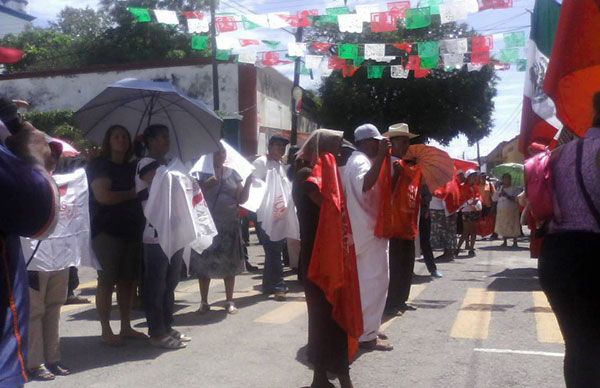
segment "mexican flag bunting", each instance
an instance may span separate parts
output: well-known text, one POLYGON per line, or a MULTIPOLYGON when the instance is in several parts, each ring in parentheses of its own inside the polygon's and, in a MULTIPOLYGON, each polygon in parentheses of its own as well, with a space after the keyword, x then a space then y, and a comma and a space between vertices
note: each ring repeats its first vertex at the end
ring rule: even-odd
POLYGON ((152 18, 149 9, 145 8, 133 7, 129 7, 128 10, 137 22, 143 23, 152 21, 152 18))
MULTIPOLYGON (((549 61, 555 39, 561 9, 561 5, 555 0, 536 0, 531 20, 531 32, 528 44, 528 60, 525 84, 520 136, 519 141, 519 149, 524 155, 528 156, 528 147, 534 142, 546 145, 555 145, 555 137, 562 128, 562 124, 556 116, 556 110, 554 102, 547 96, 543 89, 549 61)), ((569 43, 574 44, 580 37, 575 35, 570 38, 569 43)), ((591 53, 581 53, 582 57, 591 53)), ((573 49, 570 53, 577 53, 573 49)))
POLYGON ((208 48, 209 38, 207 35, 193 35, 192 38, 192 49, 200 51, 204 50, 208 48))
POLYGON ((239 42, 242 47, 245 47, 253 45, 259 45, 260 43, 260 41, 255 39, 239 39, 239 42))
POLYGON ((266 45, 272 49, 276 49, 280 44, 281 43, 280 41, 266 40, 261 40, 262 43, 266 45))
POLYGON ((579 136, 584 136, 592 123, 593 115, 592 101, 594 94, 600 90, 600 0, 564 0, 556 34, 556 38, 544 84, 544 90, 553 100, 556 105, 557 114, 561 121, 572 131, 579 136))

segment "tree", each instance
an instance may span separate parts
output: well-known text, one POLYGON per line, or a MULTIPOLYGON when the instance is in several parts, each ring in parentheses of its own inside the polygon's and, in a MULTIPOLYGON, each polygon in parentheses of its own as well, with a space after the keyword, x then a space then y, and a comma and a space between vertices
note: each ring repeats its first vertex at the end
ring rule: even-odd
POLYGON ((55 22, 50 23, 51 28, 61 33, 75 38, 87 40, 97 38, 106 30, 110 27, 110 22, 105 11, 97 11, 89 7, 83 8, 76 8, 67 6, 58 14, 55 22))
MULTIPOLYGON (((367 60, 360 69, 351 77, 344 78, 341 71, 334 71, 323 83, 319 90, 321 105, 319 111, 320 124, 327 127, 344 129, 348 138, 358 125, 370 122, 385 131, 390 124, 401 122, 409 123, 410 131, 446 144, 461 133, 467 136, 470 143, 489 135, 492 126, 493 98, 496 94, 496 78, 494 68, 488 65, 480 71, 468 72, 466 66, 459 70, 448 71, 434 70, 428 78, 415 79, 412 75, 407 79, 394 79, 389 76, 389 68, 382 79, 367 79, 367 66, 373 63, 367 60)), ((368 30, 363 34, 352 34, 340 33, 334 26, 308 30, 308 40, 356 43, 382 43, 415 42, 466 37, 476 35, 474 31, 468 29, 466 25, 460 25, 455 23, 441 24, 437 20, 431 27, 417 30, 400 29, 396 32, 373 34, 368 30)), ((396 52, 393 54, 406 57, 406 52, 396 52)), ((402 64, 401 58, 391 64, 402 64)))

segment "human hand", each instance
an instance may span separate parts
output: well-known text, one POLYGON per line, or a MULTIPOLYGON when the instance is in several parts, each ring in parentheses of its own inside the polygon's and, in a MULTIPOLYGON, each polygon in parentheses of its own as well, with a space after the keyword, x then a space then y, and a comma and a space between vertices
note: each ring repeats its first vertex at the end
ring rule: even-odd
POLYGON ((385 138, 379 141, 377 157, 381 158, 385 158, 388 154, 390 154, 391 147, 391 143, 389 139, 385 138))
POLYGON ((53 156, 51 149, 46 138, 45 134, 34 127, 28 121, 22 124, 22 129, 17 133, 6 138, 6 146, 17 156, 29 163, 44 168, 47 172, 52 172, 56 165, 57 161, 53 156))

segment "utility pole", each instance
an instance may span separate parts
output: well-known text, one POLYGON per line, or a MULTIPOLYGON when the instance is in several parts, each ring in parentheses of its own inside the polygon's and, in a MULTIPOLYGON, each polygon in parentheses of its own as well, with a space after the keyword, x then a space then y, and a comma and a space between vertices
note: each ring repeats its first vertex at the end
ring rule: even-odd
MULTIPOLYGON (((297 57, 295 61, 294 72, 294 78, 292 92, 292 118, 291 129, 290 144, 293 146, 297 144, 297 139, 299 119, 300 111, 299 113, 296 109, 298 102, 297 100, 298 96, 297 90, 299 90, 300 76, 301 66, 302 62, 300 57, 297 57)), ((295 36, 295 40, 297 43, 301 43, 303 38, 303 27, 298 27, 295 36)), ((301 96, 298 98, 302 98, 301 96)))
POLYGON ((482 167, 481 165, 480 148, 480 144, 478 139, 476 144, 477 148, 477 161, 479 165, 480 171, 482 167))
POLYGON ((214 111, 216 112, 220 109, 219 88, 219 84, 218 63, 216 58, 217 54, 216 31, 215 17, 216 11, 216 0, 211 0, 210 8, 211 14, 211 19, 210 30, 211 38, 212 60, 212 68, 213 90, 214 111))

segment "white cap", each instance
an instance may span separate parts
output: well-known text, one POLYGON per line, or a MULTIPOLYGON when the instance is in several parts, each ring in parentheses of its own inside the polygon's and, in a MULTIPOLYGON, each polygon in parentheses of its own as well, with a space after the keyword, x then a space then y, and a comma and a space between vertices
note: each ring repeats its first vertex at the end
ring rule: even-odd
POLYGON ((385 139, 380 133, 378 129, 372 124, 363 124, 355 129, 354 134, 355 143, 356 142, 368 139, 373 139, 380 140, 385 139))

